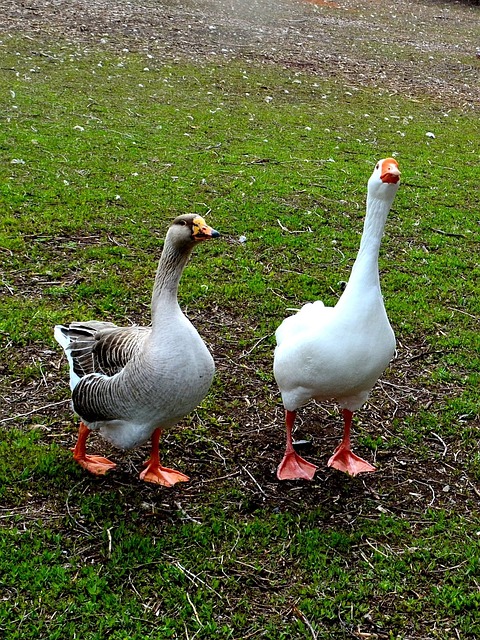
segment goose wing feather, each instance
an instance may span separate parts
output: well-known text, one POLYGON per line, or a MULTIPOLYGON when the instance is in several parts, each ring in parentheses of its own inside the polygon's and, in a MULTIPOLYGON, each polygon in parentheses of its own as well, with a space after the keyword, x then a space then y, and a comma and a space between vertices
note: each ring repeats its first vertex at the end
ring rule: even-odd
POLYGON ((332 311, 332 307, 326 307, 322 301, 319 300, 312 303, 306 303, 295 314, 284 319, 280 326, 277 329, 275 334, 277 345, 278 346, 285 342, 298 337, 307 332, 311 332, 312 326, 318 327, 328 319, 332 311))
POLYGON ((139 351, 150 332, 150 328, 137 326, 119 327, 112 323, 95 321, 76 322, 66 326, 59 325, 56 330, 57 337, 62 335, 64 339, 63 345, 71 360, 71 366, 75 375, 78 379, 94 373, 106 375, 110 377, 122 370, 125 366, 139 351))

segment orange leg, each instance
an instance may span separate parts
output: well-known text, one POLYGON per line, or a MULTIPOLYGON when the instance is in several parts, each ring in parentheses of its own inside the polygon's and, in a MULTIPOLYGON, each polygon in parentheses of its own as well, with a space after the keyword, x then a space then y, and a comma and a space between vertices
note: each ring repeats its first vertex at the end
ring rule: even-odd
POLYGON ((176 470, 164 467, 160 464, 159 451, 159 444, 162 431, 159 427, 153 432, 151 440, 152 444, 150 459, 145 464, 146 468, 140 475, 140 479, 153 483, 159 484, 167 487, 171 487, 178 482, 184 482, 189 480, 189 477, 176 470))
POLYGON ((342 441, 328 461, 328 466, 347 473, 353 477, 362 472, 371 472, 376 471, 374 467, 364 460, 356 455, 351 451, 350 436, 352 417, 352 412, 343 408, 344 426, 344 433, 342 441))
POLYGON ((292 430, 297 412, 286 410, 286 447, 285 454, 280 464, 277 469, 277 478, 280 480, 286 480, 301 479, 312 480, 317 467, 308 462, 294 451, 292 439, 292 430))
POLYGON ((103 457, 97 456, 91 456, 86 454, 86 442, 91 430, 81 421, 76 446, 72 449, 74 458, 78 463, 78 464, 93 474, 98 475, 105 475, 107 471, 116 467, 116 464, 103 457))

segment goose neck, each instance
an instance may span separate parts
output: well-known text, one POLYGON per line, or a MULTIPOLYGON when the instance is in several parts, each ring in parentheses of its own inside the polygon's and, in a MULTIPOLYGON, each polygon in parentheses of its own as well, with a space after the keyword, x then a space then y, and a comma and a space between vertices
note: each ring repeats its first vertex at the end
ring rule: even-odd
POLYGON ((367 205, 366 214, 360 247, 360 250, 364 249, 368 249, 378 255, 386 221, 387 216, 390 208, 390 203, 384 199, 372 198, 367 198, 367 205))
POLYGON ((378 260, 381 242, 388 213, 391 204, 383 199, 367 198, 367 211, 359 250, 352 271, 350 280, 355 280, 360 277, 365 285, 369 282, 375 285, 379 285, 378 264, 378 260))
POLYGON ((153 327, 161 321, 162 316, 171 315, 173 309, 178 308, 178 289, 180 280, 184 269, 188 261, 191 251, 190 247, 182 251, 170 245, 166 244, 162 252, 157 268, 151 303, 152 309, 152 323, 153 327))

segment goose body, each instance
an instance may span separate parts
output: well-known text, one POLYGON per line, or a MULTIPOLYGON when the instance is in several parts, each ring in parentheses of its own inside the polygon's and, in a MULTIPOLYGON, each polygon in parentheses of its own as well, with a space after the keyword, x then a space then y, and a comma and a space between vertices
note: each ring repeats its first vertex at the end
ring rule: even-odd
POLYGON ((132 449, 152 438, 152 454, 146 469, 141 475, 142 479, 168 486, 188 478, 179 472, 164 467, 160 464, 158 449, 161 431, 175 424, 194 409, 203 400, 211 384, 215 370, 213 358, 195 328, 182 312, 178 303, 177 294, 181 275, 196 242, 219 236, 199 215, 184 215, 175 219, 169 229, 158 266, 152 298, 152 327, 118 327, 112 323, 95 321, 72 323, 66 326, 56 325, 54 332, 55 337, 64 350, 69 361, 73 408, 81 420, 78 440, 73 455, 82 467, 96 474, 102 474, 116 465, 106 459, 86 454, 85 444, 90 431, 97 431, 110 443, 122 449, 132 449))
POLYGON ((276 346, 274 358, 274 375, 279 388, 286 413, 287 443, 285 455, 277 471, 279 479, 313 478, 316 467, 302 458, 294 451, 291 436, 297 409, 313 399, 320 401, 336 400, 342 409, 344 420, 344 438, 327 464, 352 475, 365 471, 374 471, 373 467, 352 452, 350 446, 350 429, 353 412, 359 409, 367 399, 371 390, 387 366, 395 351, 395 337, 386 313, 380 287, 378 267, 378 256, 385 223, 399 185, 398 164, 392 157, 378 162, 368 182, 367 210, 360 248, 344 292, 334 307, 327 307, 320 301, 304 305, 296 314, 285 319, 276 331, 276 346))

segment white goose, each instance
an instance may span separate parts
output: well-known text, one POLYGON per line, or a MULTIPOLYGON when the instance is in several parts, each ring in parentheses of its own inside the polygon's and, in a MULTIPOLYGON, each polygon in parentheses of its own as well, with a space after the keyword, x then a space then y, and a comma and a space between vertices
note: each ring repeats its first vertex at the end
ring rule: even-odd
POLYGON ((325 307, 321 301, 306 304, 294 315, 285 319, 276 331, 277 346, 274 357, 274 375, 281 394, 286 413, 286 448, 285 455, 277 470, 278 479, 312 479, 317 468, 297 454, 293 448, 292 433, 297 409, 312 399, 322 401, 335 399, 342 409, 344 424, 344 437, 327 464, 353 476, 361 472, 374 471, 374 467, 354 454, 350 447, 350 432, 353 412, 361 407, 394 354, 395 338, 386 313, 381 292, 378 267, 378 256, 385 223, 399 185, 400 173, 396 159, 389 158, 378 161, 368 183, 366 216, 359 250, 346 288, 334 307, 325 307))
POLYGON ((158 265, 152 297, 152 327, 118 327, 111 323, 94 321, 73 323, 67 326, 57 325, 54 332, 55 338, 64 349, 69 363, 73 408, 80 418, 79 436, 74 451, 74 459, 84 468, 96 475, 102 475, 117 465, 106 458, 86 454, 86 440, 92 430, 99 431, 104 438, 119 448, 128 449, 141 445, 151 438, 152 444, 151 455, 140 478, 146 481, 167 486, 189 479, 183 473, 161 466, 159 456, 159 443, 162 429, 173 425, 197 406, 208 392, 214 373, 214 361, 206 346, 193 326, 180 309, 177 296, 179 282, 184 268, 194 247, 198 242, 220 236, 199 215, 189 214, 177 217, 169 227, 158 265))

